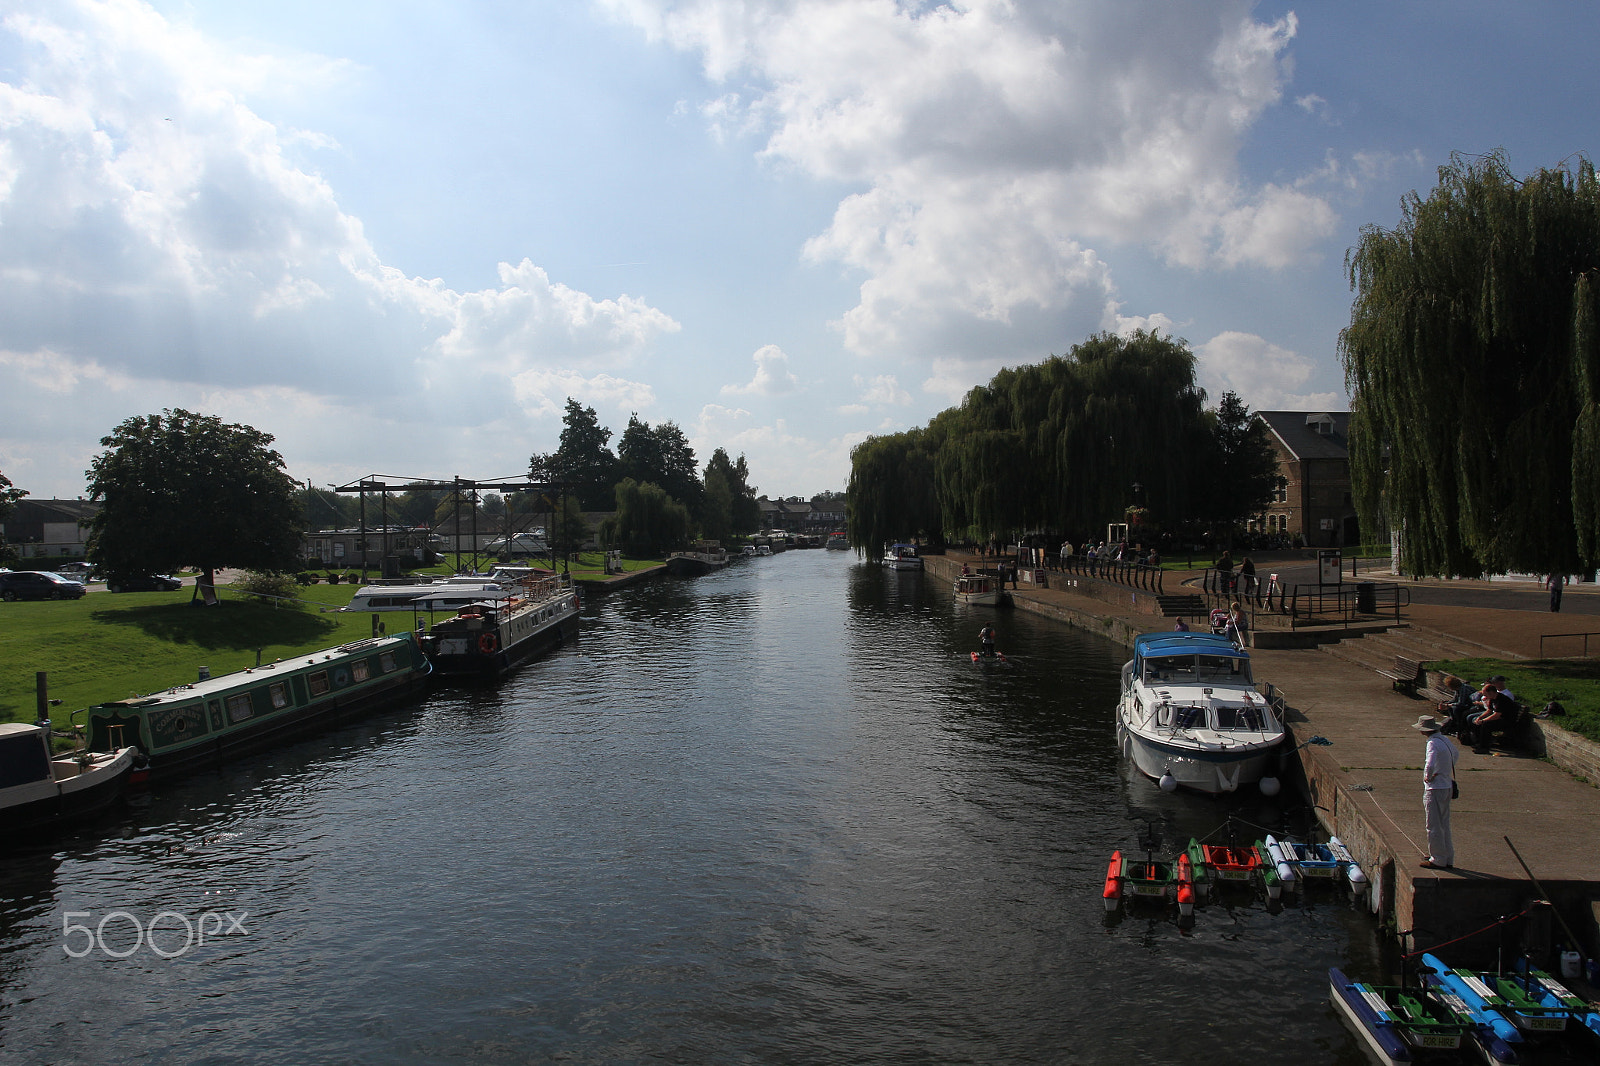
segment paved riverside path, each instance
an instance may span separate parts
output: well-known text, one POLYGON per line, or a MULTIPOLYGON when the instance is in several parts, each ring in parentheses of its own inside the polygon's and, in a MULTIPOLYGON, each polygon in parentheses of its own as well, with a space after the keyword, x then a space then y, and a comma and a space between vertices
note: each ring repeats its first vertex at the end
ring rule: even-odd
MULTIPOLYGON (((1288 724, 1298 741, 1323 735, 1332 746, 1300 749, 1308 788, 1323 825, 1346 841, 1381 886, 1383 912, 1393 914, 1399 929, 1415 929, 1417 945, 1425 947, 1479 929, 1500 915, 1520 910, 1535 893, 1504 839, 1508 836, 1582 938, 1595 936, 1587 899, 1600 897, 1600 790, 1539 758, 1461 753, 1458 768, 1461 797, 1451 806, 1456 869, 1435 871, 1418 866, 1426 851, 1421 774, 1425 737, 1412 728, 1419 715, 1436 713, 1432 702, 1403 695, 1375 671, 1314 649, 1252 649, 1254 678, 1272 683, 1289 702, 1288 724)), ((1421 606, 1409 610, 1420 624, 1515 654, 1536 656, 1539 633, 1582 631, 1582 620, 1541 612, 1421 606)), ((1015 605, 1129 643, 1136 633, 1172 629, 1173 620, 1084 594, 1082 578, 1078 589, 1038 588, 1022 583, 1011 593, 1015 605)), ((954 553, 929 559, 929 579, 949 577, 977 558, 954 553)), ((1492 953, 1494 935, 1473 938, 1492 953)), ((1589 941, 1584 952, 1600 955, 1600 944, 1589 941)))

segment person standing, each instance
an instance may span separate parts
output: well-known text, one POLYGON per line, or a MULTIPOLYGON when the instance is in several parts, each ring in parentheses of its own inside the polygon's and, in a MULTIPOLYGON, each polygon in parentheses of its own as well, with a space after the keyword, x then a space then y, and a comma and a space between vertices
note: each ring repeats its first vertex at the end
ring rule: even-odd
POLYGON ((1450 809, 1454 791, 1454 774, 1458 753, 1453 744, 1440 731, 1440 723, 1432 716, 1420 716, 1414 728, 1427 737, 1423 770, 1425 823, 1429 855, 1419 864, 1425 869, 1453 869, 1454 856, 1450 825, 1450 809))
POLYGON ((1546 583, 1550 593, 1549 610, 1553 613, 1559 613, 1561 608, 1561 602, 1565 576, 1558 573, 1553 573, 1548 576, 1546 583))
POLYGON ((996 658, 996 634, 992 625, 986 624, 980 631, 980 656, 986 658, 996 658))

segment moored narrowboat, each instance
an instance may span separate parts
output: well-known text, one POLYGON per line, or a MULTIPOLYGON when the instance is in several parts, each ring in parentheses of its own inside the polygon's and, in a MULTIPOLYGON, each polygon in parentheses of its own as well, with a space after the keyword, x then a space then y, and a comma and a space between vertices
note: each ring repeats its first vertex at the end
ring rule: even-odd
POLYGON ((73 713, 85 715, 89 751, 110 752, 132 744, 147 761, 148 777, 164 778, 262 750, 388 702, 421 688, 432 669, 414 634, 375 637, 180 686, 146 696, 104 703, 73 713))

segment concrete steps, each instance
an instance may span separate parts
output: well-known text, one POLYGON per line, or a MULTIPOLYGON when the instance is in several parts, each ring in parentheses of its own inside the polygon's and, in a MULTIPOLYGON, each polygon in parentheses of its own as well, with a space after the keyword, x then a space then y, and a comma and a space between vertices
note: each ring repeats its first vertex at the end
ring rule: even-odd
POLYGON ((1188 616, 1192 617, 1205 615, 1208 611, 1201 597, 1195 594, 1169 594, 1156 597, 1161 613, 1164 617, 1188 616))
POLYGON ((1489 656, 1504 659, 1507 655, 1473 642, 1425 628, 1406 626, 1379 632, 1371 632, 1337 642, 1320 645, 1320 650, 1334 657, 1376 672, 1392 670, 1397 656, 1425 663, 1438 661, 1489 656))

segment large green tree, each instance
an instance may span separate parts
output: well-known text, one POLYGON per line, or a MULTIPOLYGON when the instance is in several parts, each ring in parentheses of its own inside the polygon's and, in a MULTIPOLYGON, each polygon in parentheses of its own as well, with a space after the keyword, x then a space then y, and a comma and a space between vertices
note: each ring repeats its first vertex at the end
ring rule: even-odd
POLYGON ((617 457, 608 447, 613 431, 600 425, 594 407, 585 407, 573 398, 567 397, 558 450, 553 453, 535 454, 530 461, 530 478, 535 481, 566 484, 569 494, 577 497, 585 510, 604 511, 613 505, 613 490, 620 477, 617 457))
POLYGON ((655 558, 682 547, 688 542, 690 521, 689 511, 660 487, 649 483, 641 484, 627 477, 615 489, 616 512, 602 524, 601 541, 607 548, 619 548, 632 558, 655 558))
POLYGON ((1201 491, 1195 494, 1190 515, 1224 533, 1235 528, 1249 516, 1258 513, 1269 503, 1279 475, 1277 457, 1270 443, 1269 431, 1263 422, 1252 415, 1248 407, 1236 393, 1229 391, 1224 394, 1216 410, 1209 415, 1210 429, 1209 453, 1195 471, 1201 491))
POLYGON ((1345 264, 1356 299, 1339 344, 1351 397, 1352 474, 1356 507, 1367 529, 1399 529, 1407 572, 1469 576, 1512 570, 1575 572, 1600 564, 1600 329, 1596 328, 1600 273, 1600 184, 1588 159, 1516 179, 1501 152, 1478 158, 1453 156, 1427 200, 1412 192, 1402 203, 1402 221, 1392 230, 1366 226, 1345 264))
POLYGON ((702 488, 698 475, 696 457, 681 429, 674 422, 666 421, 653 427, 640 419, 635 412, 631 417, 618 445, 618 457, 623 475, 641 484, 650 483, 658 485, 693 514, 698 512, 702 488))
POLYGON ((851 545, 860 553, 874 559, 886 544, 919 538, 941 539, 941 519, 934 479, 933 458, 927 447, 929 431, 915 428, 907 432, 868 438, 851 451, 852 472, 848 488, 847 529, 851 545))
POLYGON ((295 570, 302 551, 301 523, 295 484, 284 470, 283 457, 269 447, 274 438, 249 426, 223 423, 219 418, 171 408, 161 414, 129 418, 99 443, 108 450, 96 457, 87 473, 91 498, 102 505, 90 524, 88 559, 109 575, 127 575, 195 566, 204 571, 205 583, 212 585, 216 568, 237 567, 269 572, 295 570))
MULTIPOLYGON (((710 531, 711 522, 702 520, 707 536, 718 537, 734 534, 748 534, 756 532, 760 525, 760 512, 756 487, 749 484, 749 472, 746 457, 742 454, 735 460, 731 460, 726 451, 719 446, 707 463, 703 480, 706 497, 706 514, 710 513, 713 478, 717 477, 725 484, 728 504, 727 533, 718 534, 710 531)), ((722 489, 717 489, 719 500, 722 489)))

